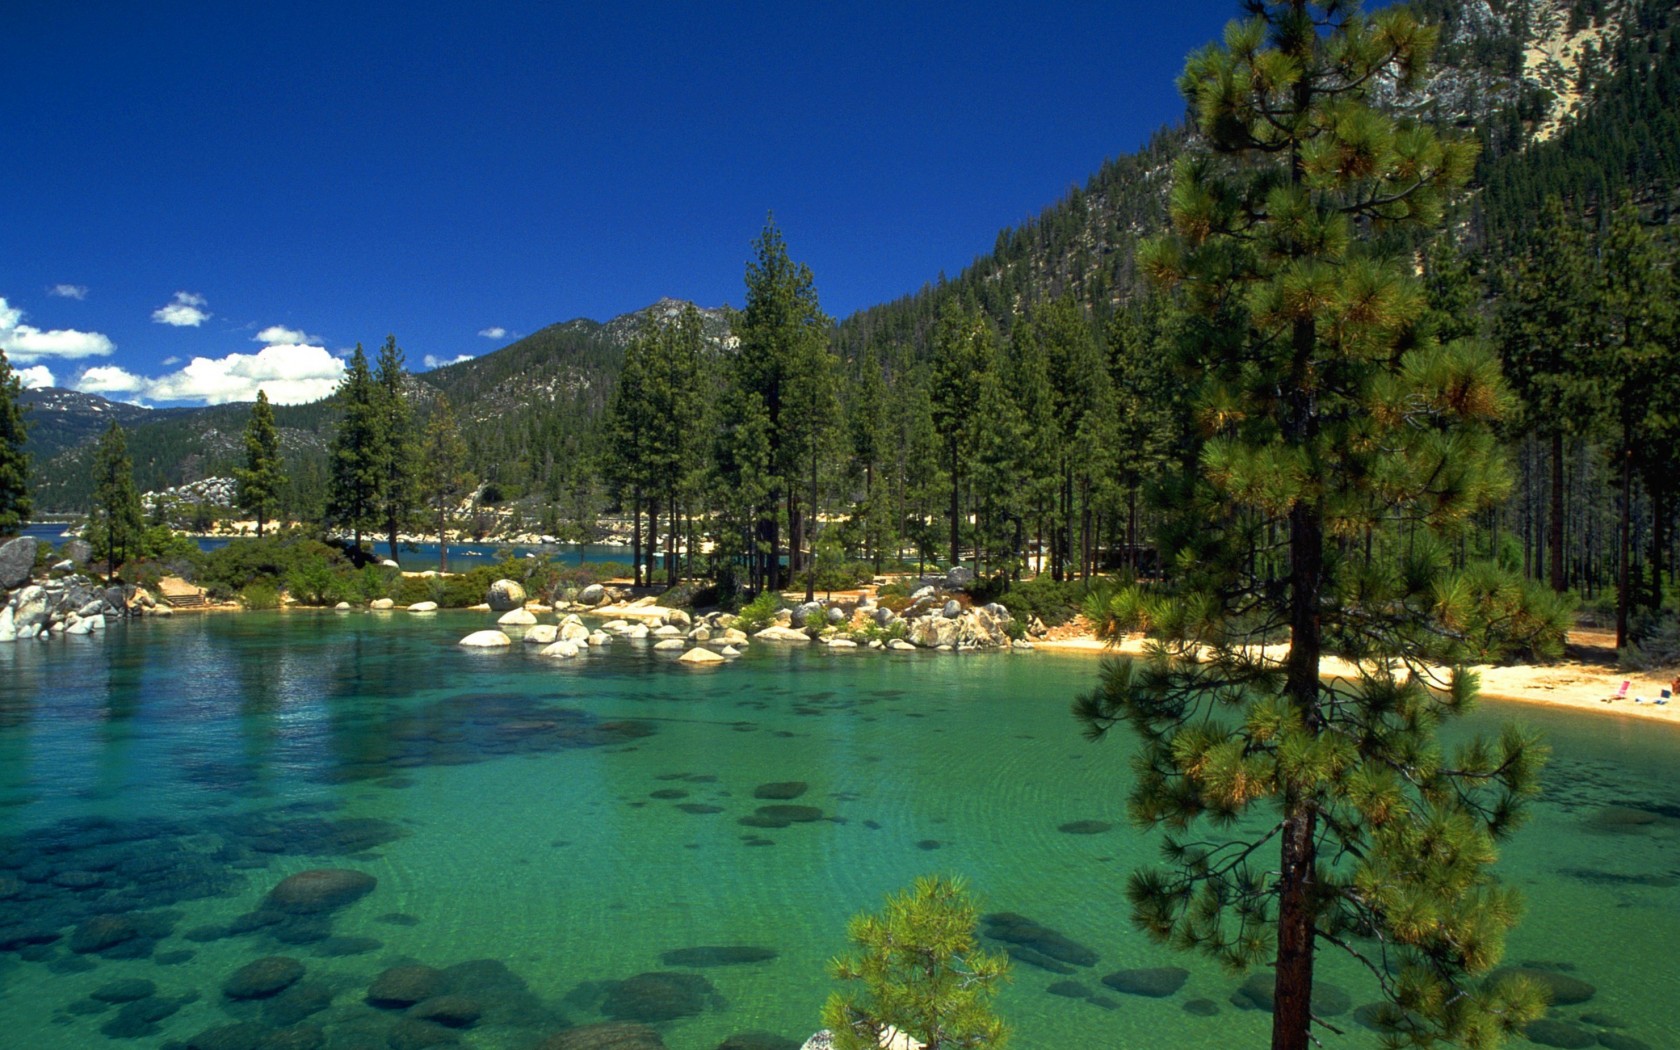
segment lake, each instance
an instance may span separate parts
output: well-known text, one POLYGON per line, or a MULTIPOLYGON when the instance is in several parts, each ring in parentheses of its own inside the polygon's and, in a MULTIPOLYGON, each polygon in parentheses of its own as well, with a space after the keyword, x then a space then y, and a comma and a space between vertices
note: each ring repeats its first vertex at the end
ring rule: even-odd
MULTIPOLYGON (((540 546, 484 543, 456 543, 448 546, 450 571, 458 572, 489 564, 498 564, 506 555, 518 559, 534 558, 569 565, 605 562, 630 563, 632 550, 628 547, 596 544, 540 546)), ((399 563, 406 572, 439 569, 439 546, 434 541, 399 544, 399 563)), ((33 523, 19 533, 58 547, 64 542, 66 525, 55 523, 33 523)), ((193 538, 201 551, 214 551, 230 543, 230 537, 197 536, 193 538)), ((364 546, 381 559, 389 557, 389 545, 364 538, 364 546)))
MULTIPOLYGON (((236 1023, 329 1047, 420 1045, 441 1030, 399 1020, 405 996, 445 991, 480 1014, 458 1037, 468 1046, 525 1050, 560 1028, 617 1018, 653 1020, 671 1050, 711 1050, 744 1033, 770 1034, 729 1046, 796 1046, 815 1028, 848 918, 927 872, 966 876, 985 912, 1014 912, 1034 924, 1008 928, 1040 965, 1018 960, 998 1005, 1021 1048, 1265 1045, 1270 1016, 1231 1002, 1242 979, 1151 944, 1127 922, 1125 874, 1156 857, 1156 842, 1124 823, 1130 747, 1118 733, 1098 745, 1081 740, 1067 703, 1094 682, 1095 660, 1057 655, 838 652, 757 644, 731 665, 698 672, 626 639, 574 661, 548 662, 525 646, 485 653, 453 644, 486 616, 292 612, 186 616, 117 625, 103 635, 0 647, 0 986, 0 1020, 13 1047, 156 1046, 236 1023), (1120 993, 1101 981, 1121 969, 1185 966, 1184 987, 1161 999, 1120 993), (303 906, 280 883, 313 868, 357 873, 303 906)), ((1666 726, 1489 705, 1474 718, 1481 729, 1517 715, 1544 731, 1555 751, 1533 822, 1506 848, 1501 869, 1529 901, 1507 958, 1551 967, 1590 986, 1590 1000, 1556 1009, 1557 1017, 1623 1047, 1680 1047, 1674 944, 1680 943, 1680 735, 1666 726)), ((1341 958, 1324 953, 1319 973, 1357 1004, 1373 999, 1370 983, 1341 958)), ((1342 1013, 1339 1046, 1377 1046, 1377 1038, 1342 1013)))

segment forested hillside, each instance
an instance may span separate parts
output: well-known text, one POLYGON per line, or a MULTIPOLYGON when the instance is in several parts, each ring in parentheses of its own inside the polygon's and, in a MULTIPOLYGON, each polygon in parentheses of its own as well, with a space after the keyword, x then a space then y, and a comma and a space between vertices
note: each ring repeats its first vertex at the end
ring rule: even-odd
MULTIPOLYGON (((791 541, 790 563, 912 553, 1012 572, 1029 563, 1065 577, 1107 566, 1147 568, 1157 551, 1149 500, 1193 442, 1179 392, 1186 377, 1165 366, 1187 327, 1178 303, 1143 279, 1138 247, 1164 228, 1176 162, 1205 148, 1203 133, 1188 126, 1160 130, 1141 150, 1106 161, 1085 184, 996 240, 960 274, 832 324, 816 304, 820 273, 797 281, 784 244, 754 265, 792 268, 774 293, 794 296, 801 321, 699 313, 699 345, 675 374, 669 339, 686 305, 667 300, 606 323, 578 319, 549 327, 491 354, 408 379, 416 429, 441 394, 454 406, 481 503, 520 503, 522 518, 549 533, 583 536, 602 512, 648 516, 666 536, 733 520, 734 537, 710 536, 761 576, 766 552, 791 541), (695 398, 668 398, 669 420, 630 410, 681 377, 695 398), (827 357, 792 352, 762 332, 823 333, 827 357), (639 375, 633 392, 619 383, 628 347, 644 358, 639 375)), ((1598 603, 1633 592, 1654 608, 1678 558, 1664 460, 1647 452, 1671 433, 1664 381, 1673 350, 1660 320, 1630 321, 1672 275, 1674 243, 1668 228, 1680 176, 1680 23, 1673 0, 1418 0, 1413 6, 1441 29, 1436 62, 1416 93, 1373 83, 1374 104, 1478 142, 1475 174, 1434 234, 1364 230, 1416 260, 1431 307, 1425 338, 1493 338, 1519 400, 1503 431, 1517 480, 1509 500, 1479 521, 1478 549, 1598 603), (1581 238, 1569 301, 1532 302, 1546 247, 1581 238), (1618 258, 1644 266, 1638 288, 1618 258), (1536 238, 1541 213, 1555 217, 1536 238)), ((140 487, 159 488, 236 466, 244 406, 136 416, 131 441, 140 487)), ((331 400, 275 410, 289 475, 288 513, 318 519, 329 477, 325 454, 340 410, 331 400)), ((35 463, 42 509, 85 506, 86 447, 35 463)))

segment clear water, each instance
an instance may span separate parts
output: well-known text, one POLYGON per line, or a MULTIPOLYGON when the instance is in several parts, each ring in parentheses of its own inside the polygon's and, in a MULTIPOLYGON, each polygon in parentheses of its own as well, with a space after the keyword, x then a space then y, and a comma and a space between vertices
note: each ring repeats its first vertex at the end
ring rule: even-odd
MULTIPOLYGON (((104 636, 0 647, 0 941, 65 936, 0 954, 0 1045, 36 1048, 163 1044, 238 1020, 269 1023, 261 1003, 227 1000, 222 982, 250 960, 279 954, 298 959, 332 1004, 307 1018, 331 1046, 383 1045, 396 1016, 363 1002, 369 983, 389 965, 499 959, 524 986, 486 994, 486 1017, 459 1035, 466 1045, 526 1049, 551 1032, 618 1012, 612 983, 657 970, 704 975, 658 1027, 672 1050, 711 1050, 735 1032, 773 1032, 794 1046, 815 1028, 847 919, 925 872, 967 876, 986 910, 1018 912, 1095 951, 1099 961, 1065 976, 1020 963, 999 1004, 1022 1048, 1264 1045, 1270 1017, 1228 1002, 1239 981, 1198 960, 1155 948, 1129 927, 1122 892, 1126 871, 1154 858, 1154 843, 1124 826, 1127 742, 1084 743, 1068 713, 1068 699, 1091 684, 1097 664, 1081 657, 798 651, 761 644, 726 668, 696 672, 633 642, 562 664, 539 659, 531 646, 486 654, 453 645, 480 617, 289 614, 184 617, 119 626, 104 636), (235 929, 282 877, 313 868, 353 869, 378 878, 374 891, 330 914, 330 927, 235 929), (128 1029, 88 994, 132 976, 151 980, 174 1013, 128 1029), (1122 968, 1178 965, 1192 972, 1181 991, 1161 1000, 1110 992, 1100 978, 1122 968), (99 912, 141 916, 142 933, 99 954, 70 950, 79 927, 99 912), (666 964, 661 954, 702 945, 768 948, 774 957, 730 965, 666 964), (764 805, 817 806, 821 818, 769 828, 738 823, 764 805), (798 780, 808 788, 797 800, 755 799, 757 787, 798 780), (1050 994, 1052 983, 1072 980, 1097 1000, 1050 994), (1114 824, 1092 835, 1059 830, 1078 820, 1114 824), (1210 1018, 1183 1009, 1194 998, 1218 1005, 1210 1018)), ((1545 799, 1501 863, 1530 904, 1508 958, 1557 965, 1597 987, 1590 1002, 1554 1011, 1562 1019, 1621 1023, 1615 1032, 1651 1047, 1680 1046, 1675 945, 1680 942, 1680 735, 1666 727, 1489 705, 1479 725, 1517 715, 1544 730, 1555 750, 1545 799)), ((1325 955, 1320 974, 1364 1003, 1370 986, 1343 960, 1325 955)), ((1376 1039, 1344 1014, 1340 1046, 1376 1046, 1376 1039)))

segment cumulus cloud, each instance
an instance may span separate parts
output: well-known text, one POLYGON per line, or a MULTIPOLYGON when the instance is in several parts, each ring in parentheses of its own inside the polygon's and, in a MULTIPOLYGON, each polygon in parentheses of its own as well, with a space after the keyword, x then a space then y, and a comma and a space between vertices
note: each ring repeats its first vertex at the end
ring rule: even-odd
POLYGON ((24 313, 21 309, 10 306, 5 298, 0 297, 0 346, 14 363, 30 363, 46 358, 73 359, 109 355, 116 345, 104 334, 66 329, 45 330, 23 323, 24 313))
POLYGON ((478 332, 479 336, 490 339, 501 339, 507 335, 507 331, 504 327, 498 326, 492 326, 478 332))
POLYGON ((423 358, 423 363, 426 369, 433 369, 474 359, 474 355, 468 354, 461 354, 452 359, 446 359, 427 354, 423 358))
POLYGON ((54 285, 48 289, 48 294, 52 296, 77 300, 85 300, 89 290, 86 286, 64 283, 54 285))
POLYGON ((256 335, 252 337, 253 341, 271 345, 292 345, 319 344, 324 341, 318 336, 307 334, 301 330, 274 325, 263 329, 256 335))
POLYGON ((56 385, 55 376, 45 365, 37 365, 14 370, 24 389, 52 387, 56 385))
POLYGON ((94 366, 85 370, 75 383, 74 389, 87 393, 106 395, 115 394, 136 394, 142 390, 147 381, 119 366, 94 366))
POLYGON ((197 327, 213 315, 203 308, 207 305, 207 300, 201 295, 178 290, 174 296, 172 302, 153 311, 152 316, 154 322, 179 327, 197 327))
POLYGON ((185 367, 158 377, 137 376, 116 367, 95 367, 84 371, 74 388, 89 393, 120 393, 145 402, 191 402, 208 404, 253 401, 260 389, 276 404, 296 404, 319 400, 333 393, 343 376, 343 364, 323 347, 308 345, 274 345, 252 354, 232 353, 220 358, 193 357, 185 367))

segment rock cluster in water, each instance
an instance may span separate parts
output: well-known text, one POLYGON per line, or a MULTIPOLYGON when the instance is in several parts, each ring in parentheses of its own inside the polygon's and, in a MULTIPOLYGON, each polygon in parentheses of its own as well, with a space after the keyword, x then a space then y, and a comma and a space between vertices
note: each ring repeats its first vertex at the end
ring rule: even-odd
POLYGON ((146 614, 169 615, 171 610, 142 589, 120 586, 106 587, 77 572, 92 551, 83 540, 71 540, 65 544, 66 558, 55 564, 46 579, 32 580, 39 544, 33 537, 19 537, 0 543, 0 642, 24 641, 70 635, 90 635, 102 631, 110 621, 125 616, 146 614))

